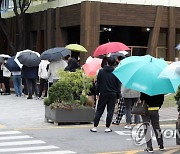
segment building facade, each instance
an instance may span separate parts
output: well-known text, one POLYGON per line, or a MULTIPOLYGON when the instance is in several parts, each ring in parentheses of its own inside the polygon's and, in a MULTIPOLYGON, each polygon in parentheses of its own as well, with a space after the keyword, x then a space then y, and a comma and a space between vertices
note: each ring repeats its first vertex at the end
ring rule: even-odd
MULTIPOLYGON (((60 46, 64 46, 71 43, 77 43, 83 45, 88 50, 88 54, 82 54, 81 59, 82 63, 89 55, 91 55, 97 46, 103 43, 116 41, 123 42, 131 48, 131 55, 141 55, 150 54, 156 57, 161 57, 167 60, 175 61, 175 57, 179 57, 179 53, 175 48, 180 41, 180 0, 110 0, 90 0, 92 1, 84 0, 53 0, 49 1, 45 0, 38 0, 40 1, 33 2, 26 15, 26 40, 27 48, 38 51, 40 53, 49 48, 60 46)), ((8 26, 8 30, 12 40, 16 43, 18 34, 16 24, 16 19, 14 16, 12 10, 2 14, 5 19, 8 26)), ((6 49, 3 50, 8 50, 8 44, 6 49)))

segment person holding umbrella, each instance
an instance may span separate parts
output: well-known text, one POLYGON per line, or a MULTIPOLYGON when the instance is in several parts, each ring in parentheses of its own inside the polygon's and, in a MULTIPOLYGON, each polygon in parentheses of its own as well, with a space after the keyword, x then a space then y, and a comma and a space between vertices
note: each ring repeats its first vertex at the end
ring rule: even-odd
POLYGON ((65 58, 65 60, 69 61, 68 62, 68 66, 66 66, 64 70, 66 71, 75 72, 76 70, 76 69, 80 68, 80 66, 77 60, 69 55, 68 54, 65 58))
POLYGON ((37 98, 38 98, 39 95, 38 90, 37 82, 38 76, 38 66, 30 67, 26 67, 28 66, 23 65, 22 70, 21 72, 26 81, 28 93, 28 95, 27 99, 33 99, 32 94, 33 96, 33 91, 34 91, 37 98))
POLYGON ((8 59, 6 64, 5 66, 8 70, 12 72, 13 79, 13 83, 16 96, 21 96, 22 94, 22 87, 21 74, 21 70, 19 66, 14 60, 15 56, 12 57, 8 59))
POLYGON ((148 108, 148 113, 146 115, 142 115, 142 119, 145 126, 145 136, 147 147, 144 151, 151 152, 152 154, 153 150, 151 137, 150 122, 154 131, 159 148, 160 151, 164 151, 163 140, 163 138, 159 122, 159 110, 161 107, 164 101, 164 94, 160 94, 151 96, 141 92, 140 99, 141 101, 145 101, 146 104, 147 102, 148 108))
POLYGON ((67 62, 65 60, 61 59, 56 61, 51 61, 49 65, 48 73, 48 77, 49 87, 51 87, 51 85, 59 79, 59 77, 58 73, 59 69, 60 69, 64 70, 67 65, 67 62))
POLYGON ((96 94, 100 96, 99 97, 97 108, 94 120, 94 128, 90 129, 91 132, 97 132, 97 127, 99 123, 101 117, 104 111, 106 106, 107 106, 107 112, 106 123, 106 127, 105 131, 106 133, 111 132, 113 131, 109 128, 111 123, 114 111, 115 103, 117 98, 119 98, 120 90, 120 83, 118 79, 116 78, 112 72, 113 72, 115 63, 115 59, 111 57, 108 57, 107 60, 107 66, 100 70, 99 71, 97 78, 97 81, 96 94))
POLYGON ((10 95, 10 85, 9 81, 10 79, 11 73, 5 66, 6 63, 8 58, 4 58, 4 61, 2 65, 1 64, 1 68, 3 72, 3 82, 5 86, 5 90, 4 95, 10 95))
POLYGON ((48 84, 48 80, 46 79, 48 79, 48 75, 49 61, 45 60, 41 60, 41 63, 39 65, 38 74, 40 83, 39 96, 38 98, 40 99, 42 95, 43 89, 44 91, 44 85, 45 87, 45 93, 44 97, 47 97, 48 84))

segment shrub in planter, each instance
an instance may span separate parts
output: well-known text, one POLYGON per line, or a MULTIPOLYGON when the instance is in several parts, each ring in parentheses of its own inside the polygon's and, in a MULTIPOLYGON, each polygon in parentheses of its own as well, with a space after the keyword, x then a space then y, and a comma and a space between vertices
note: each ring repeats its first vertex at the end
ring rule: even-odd
POLYGON ((71 109, 80 108, 91 107, 94 105, 91 103, 89 103, 88 98, 88 94, 92 85, 92 81, 93 79, 86 76, 84 74, 82 70, 77 70, 76 72, 72 72, 64 71, 60 70, 59 73, 60 79, 49 88, 48 93, 48 98, 44 100, 44 104, 47 106, 50 106, 51 109, 55 109, 58 108, 70 110, 71 109))
POLYGON ((179 86, 177 91, 174 97, 176 101, 178 112, 180 112, 180 86, 179 86))
POLYGON ((174 97, 176 101, 177 107, 177 109, 179 113, 178 118, 176 124, 176 144, 179 145, 180 145, 180 138, 178 134, 180 134, 180 86, 179 86, 177 91, 174 97))

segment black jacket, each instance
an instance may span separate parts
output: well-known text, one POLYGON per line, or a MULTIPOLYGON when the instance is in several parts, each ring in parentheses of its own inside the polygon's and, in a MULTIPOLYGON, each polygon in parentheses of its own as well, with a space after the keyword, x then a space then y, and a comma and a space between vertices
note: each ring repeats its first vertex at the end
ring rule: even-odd
POLYGON ((164 94, 161 94, 152 96, 146 95, 148 94, 141 93, 140 98, 140 100, 144 101, 143 100, 147 103, 149 107, 161 107, 164 101, 164 94))
POLYGON ((28 67, 23 65, 21 72, 21 76, 26 79, 38 79, 38 67, 28 67))
POLYGON ((120 82, 112 72, 113 72, 114 68, 115 67, 108 66, 106 66, 102 69, 100 69, 98 74, 97 79, 96 93, 98 96, 99 92, 100 94, 111 93, 115 93, 117 94, 117 98, 119 98, 120 92, 120 82))
POLYGON ((67 71, 74 72, 76 71, 76 69, 80 68, 80 66, 78 62, 75 58, 70 58, 68 61, 68 66, 63 70, 67 71))

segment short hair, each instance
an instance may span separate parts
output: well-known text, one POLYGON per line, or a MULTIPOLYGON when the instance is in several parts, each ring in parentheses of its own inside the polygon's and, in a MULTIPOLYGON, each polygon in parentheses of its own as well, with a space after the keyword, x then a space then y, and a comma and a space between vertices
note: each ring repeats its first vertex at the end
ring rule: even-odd
POLYGON ((114 66, 115 64, 115 58, 113 57, 107 57, 107 64, 110 66, 114 66))

